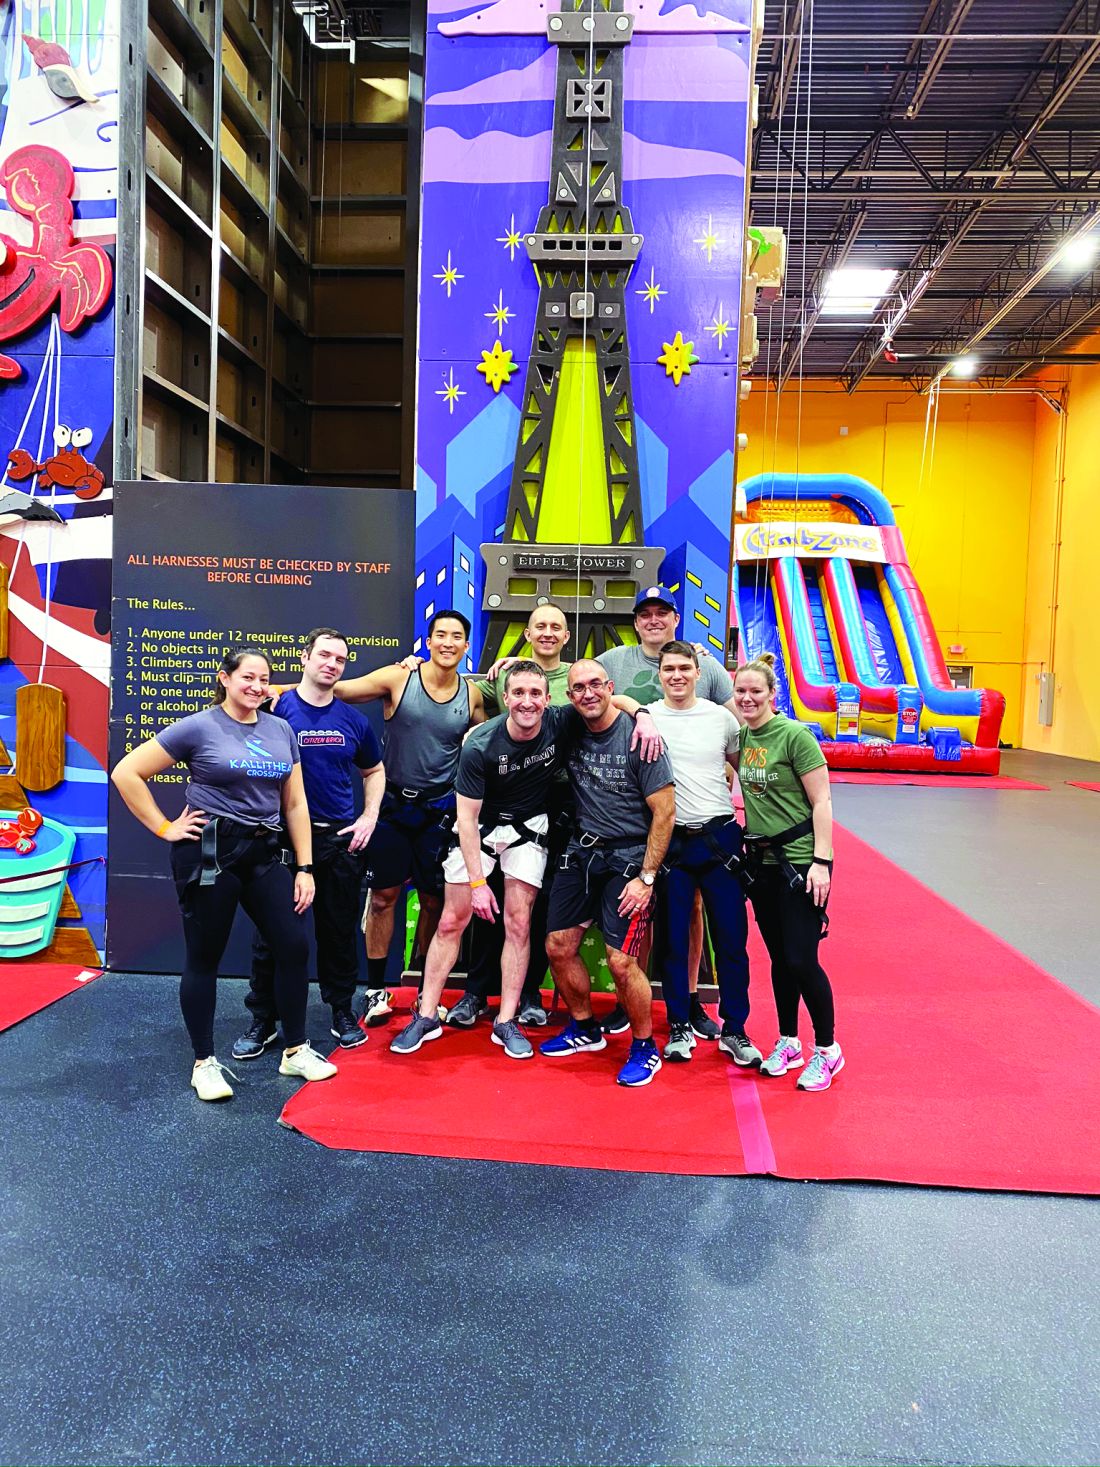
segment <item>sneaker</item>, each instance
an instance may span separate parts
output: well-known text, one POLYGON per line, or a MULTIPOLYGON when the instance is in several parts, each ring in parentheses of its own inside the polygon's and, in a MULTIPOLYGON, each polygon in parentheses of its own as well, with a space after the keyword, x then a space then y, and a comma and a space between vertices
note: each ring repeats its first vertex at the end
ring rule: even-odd
POLYGON ((691 1005, 690 1023, 693 1031, 698 1038, 710 1041, 717 1040, 722 1032, 720 1027, 710 1015, 697 997, 693 997, 691 1005))
POLYGON ((367 1042, 368 1037, 351 1011, 333 1009, 331 1032, 341 1048, 350 1049, 357 1047, 367 1042))
POLYGON ((467 990, 449 1012, 446 1018, 448 1026, 463 1028, 473 1028, 479 1017, 488 1012, 488 1006, 479 995, 467 990))
POLYGON ((278 1036, 274 1022, 269 1020, 256 1020, 244 1034, 234 1041, 232 1048, 232 1057, 238 1061, 249 1061, 260 1057, 266 1049, 276 1042, 278 1036))
POLYGON ((372 1027, 385 1023, 392 1012, 392 994, 384 989, 366 989, 364 997, 364 1005, 363 1012, 361 1017, 368 1027, 372 1027))
POLYGON ((620 1004, 616 1004, 599 1026, 605 1035, 617 1035, 628 1031, 630 1027, 630 1022, 625 1010, 620 1004))
POLYGON ((492 1042, 502 1047, 507 1057, 519 1060, 533 1058, 534 1052, 533 1047, 521 1030, 516 1020, 502 1021, 497 1020, 492 1024, 492 1042))
POLYGON ((576 1021, 571 1019, 564 1029, 556 1036, 540 1044, 540 1052, 546 1057, 561 1057, 583 1052, 595 1052, 606 1048, 606 1040, 602 1032, 597 1036, 583 1030, 576 1021))
POLYGON ((664 1059, 675 1062, 687 1062, 691 1060, 693 1051, 697 1042, 689 1023, 673 1023, 670 1027, 669 1040, 664 1049, 664 1059))
POLYGON ((410 1022, 390 1044, 390 1051, 399 1054, 413 1054, 426 1042, 442 1037, 443 1027, 437 1016, 429 1018, 416 1013, 410 1022))
POLYGON ((540 1001, 533 1000, 522 1004, 517 1017, 518 1023, 523 1026, 529 1026, 546 1027, 548 1020, 547 1012, 540 1001))
POLYGON ((762 1053, 752 1043, 744 1032, 724 1029, 717 1045, 720 1050, 730 1055, 736 1065, 743 1067, 760 1067, 763 1059, 762 1053))
POLYGON ((662 1066, 662 1062, 653 1039, 634 1039, 631 1044, 628 1059, 616 1078, 618 1084, 634 1088, 649 1084, 662 1066))
POLYGON ((191 1085, 200 1100, 213 1102, 227 1100, 233 1097, 234 1091, 224 1078, 225 1074, 232 1074, 213 1055, 195 1063, 191 1077, 191 1085))
POLYGON ((846 1062, 838 1044, 828 1048, 816 1047, 809 1063, 798 1080, 796 1087, 805 1091, 819 1091, 829 1089, 834 1076, 842 1070, 846 1062))
POLYGON ((281 1075, 299 1078, 306 1081, 320 1081, 330 1078, 338 1073, 337 1067, 326 1060, 306 1042, 291 1054, 284 1051, 279 1069, 281 1075))
POLYGON ((763 1074, 775 1077, 782 1076, 790 1069, 800 1068, 804 1062, 801 1043, 796 1037, 780 1036, 771 1054, 762 1062, 760 1067, 763 1074))

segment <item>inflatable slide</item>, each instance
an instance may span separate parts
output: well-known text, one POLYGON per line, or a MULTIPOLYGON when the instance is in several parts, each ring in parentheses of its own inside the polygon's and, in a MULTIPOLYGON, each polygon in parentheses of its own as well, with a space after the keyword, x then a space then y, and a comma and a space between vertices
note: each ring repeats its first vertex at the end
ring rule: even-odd
POLYGON ((999 767, 999 735, 1006 701, 999 691, 953 688, 924 598, 908 565, 902 536, 887 499, 874 486, 852 475, 757 475, 742 484, 745 510, 735 524, 734 591, 743 654, 749 659, 768 649, 777 654, 780 710, 808 724, 820 739, 830 767, 848 769, 868 768, 995 774, 999 767))

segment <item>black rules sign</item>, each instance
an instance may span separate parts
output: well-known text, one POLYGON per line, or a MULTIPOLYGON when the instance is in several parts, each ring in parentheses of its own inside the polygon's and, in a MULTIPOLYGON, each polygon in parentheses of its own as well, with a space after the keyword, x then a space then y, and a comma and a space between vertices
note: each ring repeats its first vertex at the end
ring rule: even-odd
MULTIPOLYGON (((211 705, 217 668, 229 647, 254 645, 268 654, 275 683, 296 684, 300 674, 299 650, 308 631, 319 626, 337 627, 349 640, 348 676, 357 676, 401 657, 412 646, 414 497, 409 491, 336 487, 139 482, 115 485, 110 764, 169 724, 211 705)), ((112 788, 110 802, 107 953, 110 968, 179 974, 183 958, 182 932, 166 846, 135 820, 112 788)), ((186 771, 178 766, 152 782, 157 803, 172 818, 182 809, 186 771)), ((221 971, 247 973, 250 925, 240 916, 221 971)))

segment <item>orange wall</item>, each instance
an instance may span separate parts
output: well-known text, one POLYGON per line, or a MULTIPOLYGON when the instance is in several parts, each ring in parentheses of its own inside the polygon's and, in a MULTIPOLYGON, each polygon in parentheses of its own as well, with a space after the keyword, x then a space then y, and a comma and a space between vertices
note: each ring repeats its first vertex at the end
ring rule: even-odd
POLYGON ((792 380, 780 401, 758 381, 741 409, 739 426, 750 439, 738 462, 738 479, 767 471, 840 472, 861 476, 883 491, 895 509, 916 578, 924 594, 947 661, 974 664, 974 684, 1002 690, 1007 704, 1002 740, 1020 744, 1030 506, 1036 445, 1036 397, 1032 394, 969 393, 947 385, 942 392, 934 442, 925 443, 926 400, 904 387, 867 386, 850 395, 829 383, 805 383, 801 391, 792 380), (964 645, 965 654, 948 653, 949 645, 964 645))
MULTIPOLYGON (((1096 633, 1098 586, 1096 548, 1100 535, 1100 367, 1085 365, 1066 372, 1065 411, 1061 419, 1041 404, 1037 405, 1031 527, 1026 605, 1026 676, 1024 682, 1023 744, 1030 749, 1100 761, 1100 641, 1096 633), (1054 723, 1049 727, 1038 724, 1038 672, 1053 669, 1055 676, 1054 723)), ((1095 341, 1082 347, 1096 351, 1095 341)))

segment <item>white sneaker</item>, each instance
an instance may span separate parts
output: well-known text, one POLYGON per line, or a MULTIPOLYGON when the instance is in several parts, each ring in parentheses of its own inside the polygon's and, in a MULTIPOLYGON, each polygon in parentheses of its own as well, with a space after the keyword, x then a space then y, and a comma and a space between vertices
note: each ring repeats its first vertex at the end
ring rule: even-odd
POLYGON ((772 1052, 760 1065, 761 1072, 772 1077, 782 1076, 790 1069, 800 1068, 804 1063, 802 1045, 797 1037, 780 1035, 772 1052))
POLYGON ((195 1063, 191 1077, 191 1085, 200 1100, 212 1102, 228 1100, 233 1097, 234 1091, 224 1078, 225 1074, 232 1074, 213 1055, 195 1063))
POLYGON ((386 1022, 392 1012, 392 994, 385 989, 365 989, 364 1004, 362 1016, 369 1028, 386 1022))
POLYGON ((279 1069, 281 1075, 300 1078, 306 1081, 318 1081, 327 1079, 337 1074, 337 1067, 326 1060, 306 1042, 292 1054, 284 1051, 279 1069))

